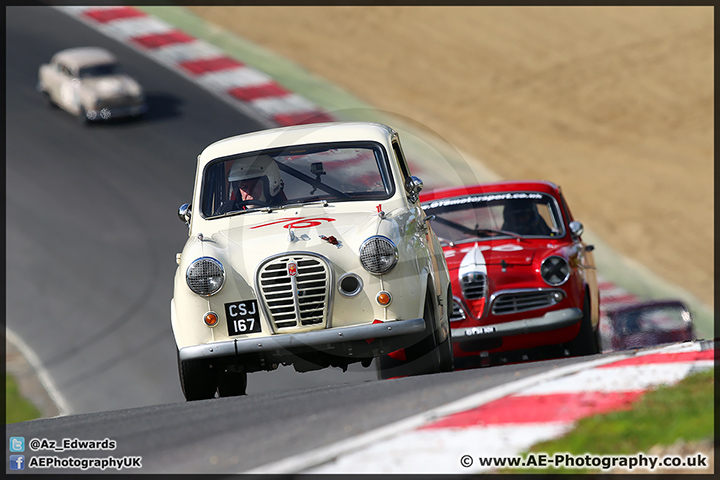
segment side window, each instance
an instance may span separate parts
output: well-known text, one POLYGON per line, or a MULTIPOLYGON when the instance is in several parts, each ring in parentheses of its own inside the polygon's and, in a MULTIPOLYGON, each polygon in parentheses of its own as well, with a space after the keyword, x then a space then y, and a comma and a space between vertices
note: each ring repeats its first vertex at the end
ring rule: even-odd
POLYGON ((565 217, 568 224, 572 221, 574 220, 568 206, 567 206, 566 202, 562 193, 560 193, 561 209, 562 207, 563 212, 562 212, 565 217))
POLYGON ((409 169, 404 155, 398 139, 397 137, 392 140, 392 147, 396 157, 398 160, 401 172, 403 176, 403 184, 410 175, 409 169))

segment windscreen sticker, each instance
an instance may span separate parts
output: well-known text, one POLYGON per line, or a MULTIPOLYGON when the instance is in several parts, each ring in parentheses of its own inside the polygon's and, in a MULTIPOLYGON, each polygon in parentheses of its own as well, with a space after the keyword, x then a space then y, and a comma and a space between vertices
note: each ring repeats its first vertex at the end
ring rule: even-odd
POLYGON ((524 199, 542 199, 543 195, 538 193, 518 192, 513 193, 508 193, 492 194, 468 196, 448 199, 436 200, 426 204, 421 205, 423 209, 428 209, 472 203, 481 203, 501 200, 524 199))

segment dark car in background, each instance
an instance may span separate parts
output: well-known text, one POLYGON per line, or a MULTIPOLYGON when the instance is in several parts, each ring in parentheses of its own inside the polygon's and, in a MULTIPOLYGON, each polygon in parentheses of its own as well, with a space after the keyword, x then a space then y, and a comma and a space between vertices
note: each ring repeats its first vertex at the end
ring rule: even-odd
POLYGON ((696 337, 692 315, 686 304, 678 300, 663 300, 661 301, 651 301, 627 305, 607 312, 611 332, 610 345, 613 350, 623 350, 647 347, 663 344, 693 341, 696 337))

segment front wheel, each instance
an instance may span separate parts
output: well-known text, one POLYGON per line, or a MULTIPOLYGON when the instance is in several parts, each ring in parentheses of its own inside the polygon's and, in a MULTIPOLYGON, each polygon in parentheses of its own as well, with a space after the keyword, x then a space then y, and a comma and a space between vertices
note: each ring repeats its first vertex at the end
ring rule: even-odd
POLYGON ((52 97, 49 92, 42 90, 41 92, 45 95, 46 99, 47 102, 50 107, 54 109, 57 109, 58 107, 57 103, 52 99, 52 97))
POLYGON ((184 395, 187 401, 192 401, 213 398, 218 387, 217 376, 209 361, 201 359, 187 360, 180 360, 179 350, 177 354, 178 365, 181 387, 184 395))
POLYGON ((387 355, 378 357, 377 361, 378 377, 380 379, 435 373, 445 371, 447 359, 447 352, 448 346, 452 357, 452 350, 451 341, 449 336, 443 344, 439 344, 435 329, 436 324, 435 311, 430 295, 426 296, 423 316, 426 326, 424 338, 415 344, 404 349, 404 358, 393 358, 387 355))
MULTIPOLYGON (((440 372, 449 372, 454 370, 454 359, 452 339, 450 330, 448 332, 446 340, 439 345, 440 359, 440 372)), ((448 312, 448 331, 449 329, 449 316, 452 311, 453 305, 453 299, 451 287, 449 284, 448 289, 446 304, 447 305, 446 309, 448 312)))
POLYGON ((597 354, 601 352, 599 337, 599 332, 593 329, 591 321, 591 307, 589 294, 586 293, 580 330, 575 338, 567 344, 570 356, 581 356, 597 354))
POLYGON ((82 125, 85 125, 89 123, 89 120, 87 116, 87 112, 86 112, 85 108, 81 107, 79 115, 76 118, 78 123, 82 125))

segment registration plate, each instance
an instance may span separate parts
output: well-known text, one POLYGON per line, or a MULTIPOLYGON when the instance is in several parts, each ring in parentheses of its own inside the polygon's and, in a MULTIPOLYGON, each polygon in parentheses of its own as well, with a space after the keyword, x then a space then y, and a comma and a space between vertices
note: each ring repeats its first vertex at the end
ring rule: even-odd
POLYGON ((225 309, 228 328, 228 333, 230 336, 244 334, 261 332, 257 300, 248 300, 225 304, 225 309))

